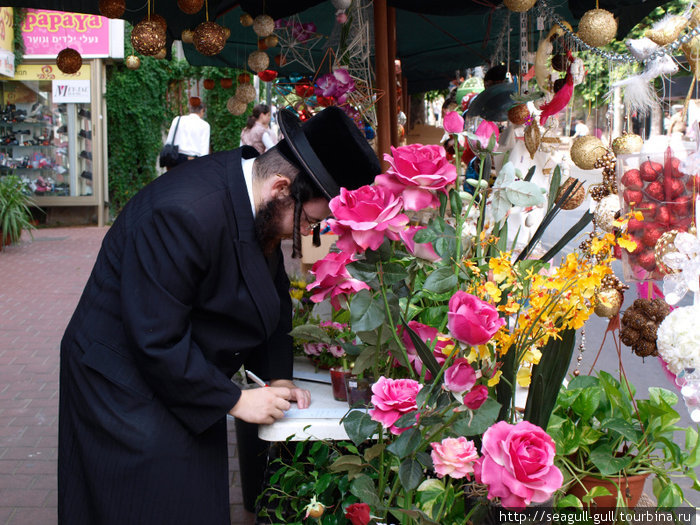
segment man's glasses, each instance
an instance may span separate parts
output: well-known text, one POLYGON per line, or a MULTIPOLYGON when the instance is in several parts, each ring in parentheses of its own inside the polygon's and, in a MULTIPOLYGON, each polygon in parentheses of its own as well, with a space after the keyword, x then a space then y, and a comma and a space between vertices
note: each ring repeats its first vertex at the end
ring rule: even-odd
POLYGON ((312 230, 319 226, 324 219, 320 219, 310 218, 307 214, 304 208, 302 207, 303 218, 309 230, 312 230))

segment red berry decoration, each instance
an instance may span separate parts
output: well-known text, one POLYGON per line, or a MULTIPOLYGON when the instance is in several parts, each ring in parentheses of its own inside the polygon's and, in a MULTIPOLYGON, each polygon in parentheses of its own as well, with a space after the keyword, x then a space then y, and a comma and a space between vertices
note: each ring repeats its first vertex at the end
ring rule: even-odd
POLYGON ((684 175, 680 170, 680 162, 679 158, 671 157, 667 163, 667 170, 665 170, 665 174, 668 174, 670 177, 677 178, 683 177, 684 175))
POLYGON ((314 87, 308 84, 300 83, 295 85, 295 92, 299 97, 304 98, 311 97, 314 93, 314 87))
POLYGON ((645 192, 647 196, 658 201, 664 201, 665 194, 664 189, 662 182, 658 181, 651 182, 646 188, 645 192))
POLYGON ((656 181, 659 176, 662 172, 663 168, 661 164, 657 162, 649 161, 644 161, 640 166, 640 173, 642 180, 649 182, 656 181))
POLYGON ((640 170, 636 169, 628 169, 622 177, 621 181, 624 186, 630 189, 642 189, 643 185, 643 182, 640 174, 640 170))
POLYGON ((642 192, 638 190, 631 190, 627 189, 629 190, 624 190, 623 194, 623 198, 625 202, 631 206, 642 202, 643 196, 642 192))

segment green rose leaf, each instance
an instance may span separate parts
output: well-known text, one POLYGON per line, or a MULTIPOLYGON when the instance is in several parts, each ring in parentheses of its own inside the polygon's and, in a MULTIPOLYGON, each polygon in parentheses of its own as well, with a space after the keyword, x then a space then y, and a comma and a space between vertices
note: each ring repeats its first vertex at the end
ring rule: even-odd
POLYGON ((388 285, 403 281, 408 277, 408 275, 405 269, 401 264, 395 263, 385 263, 381 267, 383 282, 388 285))
POLYGON ((354 495, 359 498, 359 500, 366 503, 375 508, 380 506, 381 503, 377 495, 377 491, 373 481, 370 477, 364 474, 361 474, 351 483, 350 492, 354 495))
POLYGON ((489 398, 482 404, 482 406, 471 414, 465 411, 462 416, 454 423, 453 428, 454 432, 458 435, 469 436, 473 436, 483 434, 490 426, 494 424, 498 416, 501 406, 496 400, 489 398))
POLYGON ((352 455, 344 455, 336 459, 329 467, 332 472, 353 471, 360 471, 362 463, 362 458, 358 456, 352 455))
POLYGON ((385 316, 382 297, 374 296, 367 290, 362 290, 354 296, 350 304, 351 320, 352 329, 356 332, 374 330, 383 324, 385 320, 385 316))
POLYGON ((416 428, 410 428, 399 435, 396 440, 387 446, 387 451, 402 459, 409 455, 413 454, 420 446, 422 441, 422 433, 416 428))
POLYGON ((352 441, 357 445, 358 445, 371 437, 378 431, 378 423, 372 420, 368 413, 360 410, 352 410, 343 418, 343 424, 346 432, 352 441))
POLYGON ((377 269, 375 264, 362 260, 360 261, 356 261, 351 263, 346 267, 351 276, 356 279, 369 283, 377 279, 377 269))
POLYGON ((454 289, 458 285, 458 280, 453 267, 449 266, 443 266, 430 273, 424 284, 424 289, 430 292, 441 294, 442 293, 446 293, 454 289))
POLYGON ((331 339, 327 332, 321 328, 318 324, 306 324, 295 327, 289 334, 295 339, 311 342, 321 342, 331 344, 331 339))
POLYGON ((355 374, 360 374, 366 370, 371 368, 375 361, 375 357, 378 350, 376 346, 371 345, 367 345, 362 351, 359 356, 355 360, 353 370, 355 374))
POLYGON ((412 490, 418 487, 423 477, 423 468, 417 460, 412 458, 408 458, 402 462, 399 468, 399 478, 403 487, 407 490, 412 490))

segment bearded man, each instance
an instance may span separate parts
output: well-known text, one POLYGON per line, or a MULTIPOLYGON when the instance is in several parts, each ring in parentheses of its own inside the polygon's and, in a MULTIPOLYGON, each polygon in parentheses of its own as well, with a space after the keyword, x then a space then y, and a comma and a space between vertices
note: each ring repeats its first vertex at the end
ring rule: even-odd
POLYGON ((280 246, 281 239, 292 237, 296 256, 300 254, 300 235, 310 233, 329 213, 328 202, 343 186, 352 189, 372 182, 379 169, 378 159, 353 122, 338 108, 328 108, 302 124, 290 113, 281 112, 281 125, 286 139, 261 156, 250 146, 202 157, 177 167, 148 185, 128 202, 105 237, 90 278, 61 343, 59 423, 58 511, 60 525, 228 525, 229 518, 226 414, 247 422, 269 424, 282 417, 293 401, 301 408, 309 407, 310 395, 292 382, 291 301, 280 246), (242 391, 230 378, 242 365, 269 382, 270 387, 242 391))

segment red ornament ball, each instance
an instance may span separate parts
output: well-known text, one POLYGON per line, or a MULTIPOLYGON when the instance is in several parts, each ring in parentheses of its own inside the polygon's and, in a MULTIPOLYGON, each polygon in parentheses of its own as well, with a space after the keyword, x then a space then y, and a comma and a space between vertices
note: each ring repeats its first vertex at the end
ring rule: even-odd
POLYGON ((246 73, 242 73, 238 75, 237 80, 238 84, 243 84, 248 83, 252 80, 251 79, 250 75, 246 73))
POLYGON ((274 80, 278 75, 277 71, 267 69, 257 73, 258 77, 262 80, 266 82, 268 82, 274 80))
POLYGON ((671 214, 669 208, 666 206, 659 206, 655 214, 656 221, 662 224, 666 225, 670 224, 671 220, 671 214))
POLYGON ((208 21, 198 25, 193 34, 193 43, 198 52, 207 56, 212 56, 217 54, 222 51, 226 43, 226 37, 222 26, 214 22, 208 21))
POLYGON ((79 52, 72 48, 66 48, 58 53, 56 60, 56 64, 61 71, 66 74, 73 74, 78 72, 82 65, 82 58, 79 52))
POLYGON ((203 85, 204 89, 210 90, 214 88, 215 84, 215 81, 212 79, 206 79, 203 81, 203 85))
POLYGON ((147 20, 143 20, 133 27, 131 35, 131 41, 132 45, 137 52, 144 55, 151 56, 156 54, 165 46, 166 42, 165 34, 161 30, 157 23, 147 20))
POLYGON ((99 0, 98 7, 101 14, 106 17, 115 19, 120 17, 124 14, 126 5, 125 0, 99 0))
POLYGON ((684 193, 685 188, 683 183, 678 179, 670 178, 670 177, 664 181, 665 200, 670 201, 675 199, 684 193))
POLYGON ((634 218, 630 218, 628 222, 627 227, 630 232, 642 230, 645 228, 647 223, 634 218))
POLYGON ((636 261, 639 266, 648 271, 652 271, 656 268, 656 264, 655 257, 653 250, 649 250, 639 254, 636 261))
POLYGON ((692 200, 690 196, 686 195, 675 198, 672 202, 668 203, 668 207, 672 212, 681 217, 687 216, 691 208, 692 200))
POLYGON ((651 161, 644 161, 640 166, 640 173, 642 180, 649 182, 656 181, 663 171, 663 167, 660 163, 651 161))
POLYGON ((230 78, 221 78, 220 80, 220 84, 223 89, 227 89, 231 88, 233 84, 233 80, 230 78))
POLYGON ((643 196, 642 192, 638 190, 628 190, 623 190, 623 198, 626 203, 632 206, 638 204, 642 202, 643 196))
POLYGON ((195 14, 200 11, 204 4, 204 0, 178 0, 177 4, 180 10, 187 14, 195 14))
POLYGON ((650 247, 654 247, 656 243, 661 236, 665 231, 661 229, 650 223, 648 227, 642 237, 642 242, 645 246, 650 247))
POLYGON ((659 181, 652 182, 646 187, 645 192, 647 196, 658 201, 663 201, 665 193, 663 184, 659 181))
POLYGON ((637 169, 630 169, 625 172, 621 179, 621 182, 626 188, 638 190, 643 188, 643 182, 640 175, 640 171, 637 169))
POLYGON ((654 218, 657 210, 657 204, 653 202, 647 202, 643 202, 638 205, 635 209, 642 212, 645 220, 650 220, 654 218))

